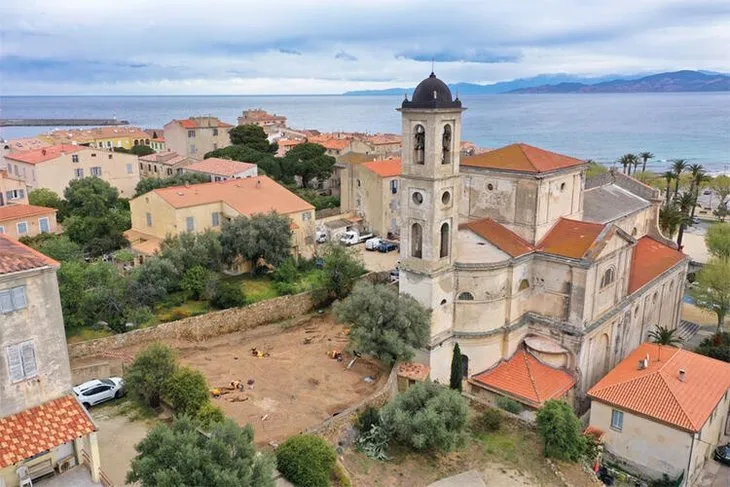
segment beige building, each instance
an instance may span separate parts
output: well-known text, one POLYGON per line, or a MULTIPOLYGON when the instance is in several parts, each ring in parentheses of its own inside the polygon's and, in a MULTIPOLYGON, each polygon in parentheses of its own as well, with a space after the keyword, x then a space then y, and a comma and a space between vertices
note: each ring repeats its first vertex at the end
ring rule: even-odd
POLYGON ((42 134, 38 136, 39 139, 52 145, 83 145, 99 149, 108 149, 119 148, 130 149, 135 146, 140 145, 145 145, 149 146, 151 143, 151 136, 138 127, 120 126, 108 126, 88 129, 61 129, 53 131, 47 134, 42 134))
POLYGON ((159 137, 151 139, 151 143, 150 145, 152 149, 159 153, 162 152, 166 152, 167 150, 166 144, 164 136, 159 136, 159 137))
POLYGON ((714 449, 728 433, 730 406, 730 364, 684 350, 662 345, 645 343, 631 353, 587 392, 591 399, 590 428, 601 435, 608 457, 627 470, 645 478, 660 480, 665 473, 673 480, 682 475, 682 485, 693 485, 705 463, 710 460, 714 449))
POLYGON ((139 157, 139 169, 141 178, 167 178, 183 172, 183 168, 196 161, 194 159, 185 157, 171 151, 165 151, 157 153, 139 157))
POLYGON ((14 175, 9 175, 6 170, 0 170, 0 208, 8 205, 17 204, 28 204, 27 188, 25 183, 21 178, 14 175))
POLYGON ((364 141, 369 145, 373 152, 383 157, 390 156, 399 156, 400 154, 402 142, 402 136, 395 134, 376 134, 364 137, 364 141))
POLYGON ((9 487, 19 486, 22 477, 33 479, 57 472, 59 485, 71 485, 70 475, 86 477, 87 485, 99 485, 101 473, 95 425, 88 413, 72 393, 71 373, 66 344, 56 272, 58 263, 6 236, 0 235, 0 344, 3 357, 0 364, 0 484, 9 487), (74 467, 83 463, 86 467, 74 467), (63 476, 69 479, 64 484, 63 476))
POLYGON ((250 216, 274 211, 291 219, 293 232, 292 251, 294 256, 311 254, 314 242, 314 207, 267 176, 259 176, 249 178, 157 189, 130 200, 132 228, 125 233, 135 253, 143 259, 154 254, 159 248, 160 242, 167 236, 187 232, 200 232, 208 230, 219 230, 223 223, 240 215, 250 216))
POLYGON ((258 176, 258 168, 256 164, 225 159, 217 158, 209 158, 202 161, 196 162, 185 167, 183 171, 186 173, 196 173, 206 175, 214 182, 224 181, 231 179, 240 179, 258 176))
POLYGON ((12 204, 6 206, 0 207, 0 234, 4 234, 17 239, 24 237, 31 237, 36 236, 41 233, 60 233, 56 221, 56 209, 24 204, 12 204))
POLYGON ((239 126, 252 124, 262 127, 267 135, 276 134, 287 128, 287 119, 285 116, 274 114, 270 114, 259 107, 258 109, 250 109, 242 112, 242 116, 237 119, 239 126))
POLYGON ((363 219, 365 227, 383 237, 390 235, 394 237, 399 235, 399 189, 401 169, 401 160, 397 158, 384 160, 370 161, 357 164, 349 164, 343 168, 345 174, 339 176, 341 187, 341 209, 345 212, 353 212, 363 219))
POLYGON ((134 195, 135 188, 140 179, 138 163, 138 159, 135 155, 95 149, 77 145, 58 145, 36 150, 12 153, 5 156, 8 173, 24 180, 29 190, 40 188, 50 189, 62 197, 65 189, 72 180, 87 177, 99 177, 118 189, 122 197, 128 198, 134 195))
POLYGON ((208 152, 226 147, 231 144, 228 132, 233 126, 211 116, 201 116, 180 120, 173 120, 164 126, 164 136, 166 148, 183 156, 201 161, 208 152))
POLYGON ((586 183, 582 161, 521 143, 460 160, 461 101, 453 99, 447 85, 432 75, 417 87, 411 100, 404 101, 401 108, 403 130, 402 173, 399 187, 400 231, 400 292, 411 295, 432 311, 431 340, 419 360, 430 367, 432 378, 448 382, 454 343, 458 343, 464 356, 464 373, 475 393, 498 390, 531 406, 547 397, 575 397, 578 410, 587 408, 586 391, 645 339, 651 328, 657 324, 670 328, 677 327, 688 262, 658 231, 657 212, 661 200, 657 191, 623 175, 611 173, 597 181, 586 183), (519 380, 505 380, 504 363, 517 365, 529 356, 560 374, 524 373, 519 380), (565 391, 561 385, 574 380, 576 389, 565 391))

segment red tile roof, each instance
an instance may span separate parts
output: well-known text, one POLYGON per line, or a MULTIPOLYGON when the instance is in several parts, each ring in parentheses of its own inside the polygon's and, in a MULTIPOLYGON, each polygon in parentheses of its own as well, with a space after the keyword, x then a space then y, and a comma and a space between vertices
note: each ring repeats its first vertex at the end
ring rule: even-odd
POLYGON ((522 348, 516 352, 510 359, 502 361, 493 368, 473 377, 473 381, 488 388, 505 393, 529 404, 538 407, 548 400, 561 397, 575 385, 576 381, 572 376, 565 371, 551 367, 541 362, 522 348))
POLYGON ((362 164, 363 166, 381 177, 395 177, 401 175, 401 158, 394 158, 385 160, 373 161, 362 164))
POLYGON ((395 134, 374 134, 376 135, 369 136, 364 139, 368 142, 373 145, 385 145, 402 144, 402 136, 395 134))
POLYGON ((26 151, 20 151, 9 154, 4 157, 8 159, 32 164, 36 164, 55 159, 65 153, 74 153, 88 148, 84 146, 65 144, 60 144, 39 149, 26 151))
POLYGON ((567 219, 561 218, 546 235, 538 245, 538 250, 547 253, 571 258, 580 259, 584 257, 591 250, 606 226, 605 224, 601 224, 567 219))
POLYGON ((0 469, 10 466, 44 451, 49 450, 70 441, 84 436, 97 430, 87 412, 74 396, 69 394, 15 414, 0 418, 0 469))
POLYGON ((54 214, 57 210, 53 208, 22 204, 14 204, 0 207, 0 222, 20 218, 54 214))
POLYGON ((0 234, 0 275, 6 274, 50 266, 58 267, 59 263, 52 259, 29 247, 6 235, 0 234))
POLYGON ((321 145, 329 150, 342 150, 351 144, 351 138, 341 138, 333 137, 325 135, 315 136, 308 138, 307 142, 311 143, 315 143, 321 145))
POLYGON ((490 242, 501 250, 513 257, 518 257, 533 251, 535 248, 519 236, 500 224, 489 218, 471 221, 460 225, 459 229, 466 229, 471 231, 490 242))
POLYGON ((4 146, 8 147, 9 151, 21 151, 34 150, 50 146, 50 144, 36 137, 31 137, 27 138, 20 138, 8 140, 4 142, 4 146))
POLYGON ((685 350, 651 343, 644 343, 638 347, 588 391, 589 397, 627 411, 637 413, 683 430, 695 432, 700 430, 730 387, 730 364, 685 350), (638 362, 649 355, 649 366, 644 369, 639 369, 638 362), (679 379, 679 369, 685 370, 685 381, 679 379))
POLYGON ((465 166, 534 173, 543 173, 584 164, 584 161, 521 143, 517 143, 462 159, 461 165, 465 166))
POLYGON ((176 123, 187 129, 206 128, 229 128, 234 126, 216 118, 212 118, 210 123, 201 124, 198 117, 194 117, 189 119, 179 120, 174 120, 170 123, 176 123))
POLYGON ((411 363, 408 362, 400 364, 397 371, 397 376, 420 381, 425 381, 428 377, 430 372, 430 368, 426 365, 418 363, 411 363))
POLYGON ((152 141, 159 142, 165 142, 165 140, 164 136, 160 136, 162 137, 159 137, 151 139, 152 141))
POLYGON ((658 276, 688 257, 681 252, 659 242, 648 236, 645 236, 639 239, 633 251, 631 268, 629 280, 628 292, 633 293, 658 276))
POLYGON ((256 167, 256 164, 246 162, 242 162, 219 158, 209 158, 198 162, 193 163, 185 167, 186 170, 223 176, 232 177, 237 174, 251 169, 256 167))

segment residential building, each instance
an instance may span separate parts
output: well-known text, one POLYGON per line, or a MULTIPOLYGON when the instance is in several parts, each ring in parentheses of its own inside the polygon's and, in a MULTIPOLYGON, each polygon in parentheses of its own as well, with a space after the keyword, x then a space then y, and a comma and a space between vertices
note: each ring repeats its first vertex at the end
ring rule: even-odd
POLYGON ((0 235, 0 344, 4 358, 0 364, 0 484, 11 487, 20 485, 19 473, 27 469, 29 477, 34 478, 85 463, 90 473, 89 485, 98 485, 101 475, 95 425, 88 413, 72 393, 71 373, 66 343, 56 272, 59 266, 57 262, 5 235, 0 235))
POLYGON ((242 179, 232 179, 225 181, 156 189, 130 201, 132 228, 125 233, 140 261, 156 252, 162 239, 169 235, 175 235, 185 232, 202 232, 210 229, 219 230, 224 221, 232 219, 240 215, 250 216, 274 211, 291 219, 293 232, 292 245, 292 255, 311 255, 314 241, 314 207, 278 183, 266 176, 258 176, 242 179))
POLYGON ((202 116, 179 120, 173 120, 164 126, 164 136, 166 148, 186 157, 202 160, 206 153, 231 145, 228 132, 233 126, 211 116, 202 116))
POLYGON ((294 147, 302 143, 306 142, 306 139, 300 138, 291 139, 289 138, 281 138, 275 141, 278 145, 278 150, 276 155, 279 157, 283 157, 285 155, 294 147))
POLYGON ((194 159, 188 158, 171 151, 165 151, 157 153, 139 157, 139 169, 141 178, 167 178, 183 172, 183 168, 196 161, 194 159))
POLYGON ((349 152, 353 152, 366 154, 375 153, 373 147, 359 137, 355 137, 349 134, 337 133, 332 134, 325 134, 307 137, 307 142, 319 144, 326 148, 326 154, 337 158, 349 152))
POLYGON ((372 149, 373 152, 381 156, 396 156, 400 155, 402 140, 402 136, 395 134, 386 134, 378 134, 366 136, 364 140, 372 149))
POLYGON ((0 170, 0 208, 13 204, 28 204, 27 188, 25 182, 18 177, 12 176, 5 170, 0 170))
POLYGON ((258 109, 254 109, 244 110, 241 117, 238 117, 238 126, 242 125, 253 124, 262 127, 267 135, 272 135, 278 133, 287 127, 287 117, 275 114, 270 114, 259 107, 258 109))
POLYGON ((49 133, 39 135, 38 138, 52 145, 85 145, 93 148, 102 149, 108 149, 119 148, 130 149, 137 145, 150 145, 150 136, 138 127, 118 126, 109 126, 87 129, 63 129, 55 130, 49 133))
POLYGON ((400 234, 399 219, 399 191, 401 168, 401 161, 399 157, 385 160, 380 160, 349 164, 346 168, 350 174, 341 177, 341 209, 345 212, 353 212, 364 220, 364 226, 382 237, 389 235, 394 237, 400 234))
POLYGON ((217 158, 209 158, 198 162, 193 163, 185 167, 183 171, 186 173, 195 173, 207 175, 212 182, 225 181, 231 179, 240 179, 258 176, 258 169, 256 164, 225 159, 217 158))
POLYGON ((705 462, 710 459, 714 449, 729 432, 730 392, 730 364, 685 350, 651 343, 645 343, 637 348, 588 391, 591 400, 590 429, 601 433, 607 456, 626 470, 648 479, 661 479, 665 473, 673 480, 682 475, 682 485, 693 485, 705 462))
POLYGON ((135 155, 95 149, 83 146, 62 144, 32 151, 16 152, 5 156, 8 166, 8 172, 24 180, 29 190, 40 188, 47 188, 62 196, 65 189, 72 180, 90 176, 99 177, 118 189, 122 197, 128 198, 134 195, 136 185, 140 181, 138 159, 135 155))
POLYGON ((56 221, 56 209, 25 204, 12 204, 0 207, 0 234, 4 234, 14 238, 26 237, 32 237, 42 233, 60 233, 56 221))
MULTIPOLYGON (((50 146, 51 144, 36 137, 30 137, 26 138, 20 138, 5 140, 0 140, 0 144, 2 147, 2 155, 4 155, 11 152, 32 150, 44 148, 50 146)), ((4 169, 1 166, 0 169, 4 169)))
POLYGON ((159 136, 159 137, 151 139, 151 148, 157 152, 159 153, 164 152, 168 151, 167 150, 166 144, 164 136, 159 136))
POLYGON ((529 405, 538 405, 547 397, 568 397, 580 412, 588 407, 586 391, 643 341, 656 324, 672 329, 678 324, 688 260, 658 229, 659 192, 625 175, 614 173, 586 183, 584 161, 523 144, 516 144, 461 160, 461 100, 453 98, 447 85, 431 74, 401 106, 403 141, 399 189, 400 235, 400 292, 410 295, 432 311, 430 342, 417 359, 430 367, 431 379, 448 382, 453 347, 458 342, 465 362, 464 373, 473 394, 491 397, 496 389, 529 405), (499 380, 505 370, 523 369, 516 380, 499 380), (543 374, 535 360, 565 374, 543 374), (572 391, 563 386, 575 380, 572 391))

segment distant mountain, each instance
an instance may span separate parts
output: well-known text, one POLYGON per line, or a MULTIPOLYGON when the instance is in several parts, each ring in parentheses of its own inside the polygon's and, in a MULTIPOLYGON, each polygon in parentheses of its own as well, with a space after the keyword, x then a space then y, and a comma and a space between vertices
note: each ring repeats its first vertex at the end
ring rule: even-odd
MULTIPOLYGON (((495 94, 504 93, 519 89, 529 88, 558 83, 577 83, 585 85, 590 85, 607 81, 633 79, 639 78, 640 75, 629 76, 613 75, 591 78, 582 77, 566 74, 544 74, 529 78, 524 78, 490 84, 458 83, 448 85, 453 92, 462 95, 495 94)), ((386 95, 397 95, 401 96, 405 93, 412 94, 414 87, 408 88, 392 88, 380 90, 373 90, 351 91, 344 93, 344 95, 353 96, 386 95)))
POLYGON ((686 70, 674 72, 657 74, 634 79, 613 80, 592 84, 577 82, 568 82, 521 88, 509 91, 509 93, 525 94, 560 93, 625 93, 648 92, 705 92, 730 91, 730 76, 722 74, 686 70))

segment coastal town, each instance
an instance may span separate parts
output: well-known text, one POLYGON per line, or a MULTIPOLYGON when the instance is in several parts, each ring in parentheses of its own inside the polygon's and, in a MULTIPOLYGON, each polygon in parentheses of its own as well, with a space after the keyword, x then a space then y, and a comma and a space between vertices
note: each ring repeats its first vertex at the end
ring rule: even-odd
POLYGON ((677 159, 663 175, 646 169, 652 153, 619 154, 611 167, 521 142, 489 148, 461 139, 470 97, 460 98, 432 72, 385 117, 401 117, 402 133, 334 132, 290 126, 285 115, 245 106, 236 121, 192 113, 158 127, 119 125, 49 130, 36 136, 2 141, 0 165, 0 459, 0 486, 190 485, 333 486, 725 486, 730 485, 730 216, 730 176, 708 175, 701 165, 677 159))

